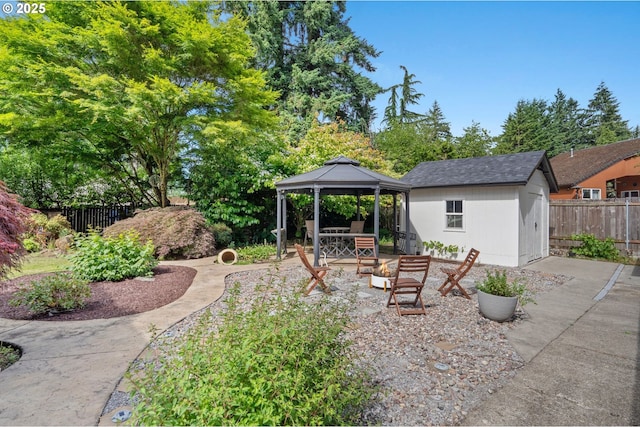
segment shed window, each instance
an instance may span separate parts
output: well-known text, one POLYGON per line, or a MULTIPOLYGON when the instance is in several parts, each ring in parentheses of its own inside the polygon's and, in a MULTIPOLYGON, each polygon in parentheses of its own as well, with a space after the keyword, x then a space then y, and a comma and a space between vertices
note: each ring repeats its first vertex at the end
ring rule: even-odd
POLYGON ((582 198, 585 199, 592 199, 597 200, 601 199, 600 193, 600 189, 593 189, 583 188, 582 191, 582 198))
POLYGON ((453 229, 463 229, 463 205, 462 200, 446 200, 446 228, 453 229))

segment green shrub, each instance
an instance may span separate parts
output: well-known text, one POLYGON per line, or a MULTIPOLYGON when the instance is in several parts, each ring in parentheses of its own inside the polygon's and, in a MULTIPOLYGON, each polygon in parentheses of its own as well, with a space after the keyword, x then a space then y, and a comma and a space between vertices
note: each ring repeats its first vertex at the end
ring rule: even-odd
POLYGON ((21 355, 18 349, 10 345, 4 343, 0 341, 0 372, 19 360, 21 355))
POLYGON ((594 234, 572 234, 572 240, 582 242, 581 246, 573 248, 573 252, 579 255, 590 258, 598 258, 613 261, 619 259, 620 255, 619 251, 615 246, 615 240, 612 238, 606 238, 602 240, 597 239, 594 234))
POLYGON ((68 273, 58 273, 45 277, 28 285, 21 287, 10 301, 10 305, 15 306, 25 306, 34 314, 54 313, 63 311, 67 311, 83 307, 86 301, 91 296, 91 290, 86 281, 78 278, 68 273))
POLYGON ((505 270, 499 271, 495 270, 493 273, 489 271, 486 272, 486 278, 480 283, 476 285, 476 289, 489 294, 506 297, 517 297, 521 305, 524 305, 529 302, 534 302, 533 296, 531 292, 527 290, 526 285, 518 280, 508 281, 505 270))
POLYGON ((152 275, 152 270, 158 263, 154 256, 154 244, 150 241, 142 245, 137 233, 131 231, 114 237, 102 237, 93 231, 86 237, 78 238, 75 243, 76 251, 70 258, 73 272, 79 277, 91 281, 118 281, 128 278, 152 275))
POLYGON ((262 244, 258 244, 240 248, 235 248, 236 252, 238 253, 239 261, 248 263, 252 263, 262 261, 266 261, 276 254, 276 248, 274 245, 262 244))
POLYGON ((233 234, 231 228, 224 224, 220 223, 215 223, 210 228, 214 236, 217 249, 228 247, 231 243, 233 239, 233 234))
POLYGON ((28 238, 23 239, 22 243, 25 250, 29 252, 37 252, 41 250, 41 246, 39 242, 36 239, 28 237, 28 238))
POLYGON ((326 297, 312 307, 300 297, 300 293, 285 295, 274 286, 266 287, 248 309, 242 309, 240 291, 237 283, 231 291, 219 330, 212 330, 210 312, 206 313, 187 335, 176 342, 164 343, 168 351, 158 360, 148 364, 144 371, 129 375, 134 385, 134 397, 140 400, 134 410, 133 425, 358 425, 362 408, 369 402, 375 390, 368 378, 364 362, 358 363, 343 332, 349 322, 348 305, 326 297))

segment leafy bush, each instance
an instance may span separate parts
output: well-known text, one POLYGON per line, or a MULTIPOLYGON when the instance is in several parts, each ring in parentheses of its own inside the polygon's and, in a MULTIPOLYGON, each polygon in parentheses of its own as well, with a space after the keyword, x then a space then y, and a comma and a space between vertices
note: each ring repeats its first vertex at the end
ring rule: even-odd
POLYGON ((531 292, 527 290, 526 285, 518 280, 508 281, 505 270, 500 271, 496 271, 493 272, 487 271, 487 276, 481 283, 476 285, 476 289, 489 294, 506 297, 517 297, 521 305, 524 305, 529 302, 533 302, 533 298, 531 292))
POLYGON ((25 237, 38 241, 41 246, 45 246, 61 237, 72 233, 73 231, 69 222, 65 217, 59 214, 49 219, 46 214, 39 213, 34 213, 28 218, 27 225, 28 230, 25 237))
POLYGON ((20 350, 12 346, 13 345, 6 344, 0 341, 0 372, 19 360, 21 354, 20 350))
POLYGON ((233 234, 231 228, 224 224, 220 223, 216 223, 211 226, 211 230, 214 236, 217 248, 223 248, 228 247, 231 243, 233 239, 233 234))
POLYGON ((76 252, 70 257, 74 273, 81 278, 92 281, 116 281, 139 276, 152 276, 152 270, 158 263, 154 256, 154 247, 151 241, 142 244, 137 233, 132 231, 113 237, 102 237, 93 231, 86 237, 76 239, 76 252))
POLYGON ((236 248, 236 251, 241 262, 251 263, 268 260, 276 254, 276 247, 273 245, 257 244, 259 245, 253 245, 241 248, 236 248))
POLYGON ((161 259, 184 258, 200 258, 213 255, 215 251, 215 241, 214 236, 208 228, 202 215, 197 211, 189 207, 176 206, 164 208, 153 208, 139 212, 134 217, 119 221, 104 230, 103 236, 117 236, 125 231, 135 230, 143 240, 152 240, 155 247, 155 255, 161 259))
POLYGON ((10 301, 11 306, 25 306, 34 314, 54 313, 62 311, 67 311, 83 307, 86 301, 91 296, 91 290, 86 281, 76 277, 68 273, 55 273, 57 274, 47 276, 26 286, 21 287, 10 301))
POLYGON ((582 245, 572 249, 576 254, 590 258, 599 258, 614 261, 620 258, 620 254, 615 245, 615 240, 612 238, 606 238, 602 240, 597 239, 594 234, 572 234, 572 240, 582 242, 582 245))
POLYGON ((22 244, 25 250, 29 252, 37 252, 41 250, 41 243, 33 238, 26 238, 22 240, 22 244))
POLYGON ((375 391, 369 380, 364 362, 358 364, 343 333, 350 320, 347 305, 326 297, 311 308, 298 294, 285 295, 274 286, 267 286, 248 309, 242 309, 239 287, 237 283, 231 291, 219 330, 212 330, 210 311, 178 342, 165 343, 167 350, 155 363, 149 363, 143 372, 130 375, 138 401, 132 421, 133 425, 322 425, 359 424, 359 415, 375 391))

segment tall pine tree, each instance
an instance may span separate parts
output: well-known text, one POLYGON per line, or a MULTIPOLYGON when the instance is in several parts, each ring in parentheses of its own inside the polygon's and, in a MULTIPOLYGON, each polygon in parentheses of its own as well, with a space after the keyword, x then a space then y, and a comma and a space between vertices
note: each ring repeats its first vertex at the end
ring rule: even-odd
POLYGON ((613 94, 607 87, 604 82, 601 82, 595 92, 593 98, 589 101, 587 113, 588 117, 587 123, 588 129, 591 135, 591 142, 596 145, 603 145, 631 138, 632 134, 628 126, 628 121, 623 120, 619 112, 619 103, 613 94))

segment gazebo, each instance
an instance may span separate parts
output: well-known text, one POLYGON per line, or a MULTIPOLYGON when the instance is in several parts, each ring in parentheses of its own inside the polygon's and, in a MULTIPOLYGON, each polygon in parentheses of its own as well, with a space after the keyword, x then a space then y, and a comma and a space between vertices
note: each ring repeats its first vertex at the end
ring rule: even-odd
MULTIPOLYGON (((361 162, 342 156, 324 162, 324 166, 310 172, 290 177, 276 183, 277 199, 277 221, 276 226, 277 248, 277 259, 281 257, 282 234, 286 235, 286 193, 314 193, 314 226, 313 235, 314 267, 319 265, 319 238, 320 195, 352 195, 357 197, 359 204, 361 195, 375 195, 374 220, 374 232, 377 246, 379 239, 379 196, 383 194, 392 194, 394 198, 394 230, 396 229, 397 195, 404 194, 405 202, 406 228, 410 227, 409 214, 409 194, 411 186, 404 182, 359 166, 361 162)), ((407 253, 412 253, 410 234, 410 229, 405 229, 407 253)))

